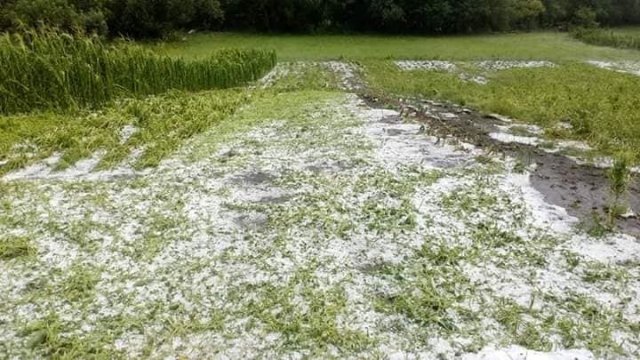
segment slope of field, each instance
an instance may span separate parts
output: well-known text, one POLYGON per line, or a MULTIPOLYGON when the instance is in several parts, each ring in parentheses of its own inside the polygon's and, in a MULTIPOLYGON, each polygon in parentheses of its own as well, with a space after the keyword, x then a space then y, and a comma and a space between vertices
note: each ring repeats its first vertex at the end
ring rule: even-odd
MULTIPOLYGON (((353 93, 365 85, 355 64, 329 63, 281 65, 247 93, 247 101, 236 113, 188 140, 154 169, 117 176, 55 176, 55 171, 29 177, 6 175, 0 182, 1 199, 0 230, 0 357, 109 358, 329 358, 552 359, 637 358, 640 354, 640 245, 634 237, 616 232, 588 235, 565 209, 548 204, 530 182, 531 168, 517 159, 434 133, 431 127, 403 119, 397 111, 372 107, 353 93)), ((208 112, 206 104, 193 111, 208 112)))

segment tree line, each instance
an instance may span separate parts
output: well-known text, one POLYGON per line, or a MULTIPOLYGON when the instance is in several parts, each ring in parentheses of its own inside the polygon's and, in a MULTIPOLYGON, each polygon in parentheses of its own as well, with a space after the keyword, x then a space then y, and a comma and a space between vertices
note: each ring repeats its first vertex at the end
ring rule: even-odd
POLYGON ((307 33, 343 32, 373 32, 415 34, 443 34, 497 31, 528 30, 539 28, 567 28, 573 26, 594 26, 598 24, 609 26, 640 23, 640 0, 0 0, 0 32, 42 26, 61 28, 66 31, 79 31, 111 36, 126 36, 136 38, 155 38, 165 36, 175 31, 204 30, 238 30, 245 31, 307 33))

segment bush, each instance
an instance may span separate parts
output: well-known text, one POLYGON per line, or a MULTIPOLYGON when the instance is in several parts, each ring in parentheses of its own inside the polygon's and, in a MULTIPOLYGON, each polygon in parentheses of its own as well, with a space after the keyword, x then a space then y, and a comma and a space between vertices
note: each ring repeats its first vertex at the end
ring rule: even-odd
POLYGON ((574 16, 572 20, 572 24, 579 27, 584 28, 595 28, 599 26, 597 20, 597 16, 596 11, 592 8, 583 6, 578 9, 574 16))
POLYGON ((0 30, 16 31, 23 28, 57 28, 63 31, 74 33, 93 33, 106 36, 108 30, 103 5, 99 2, 76 0, 5 0, 6 4, 0 14, 0 30))
POLYGON ((15 31, 26 28, 56 28, 69 33, 86 33, 117 36, 122 35, 138 38, 148 38, 161 37, 172 31, 196 29, 203 30, 213 30, 220 27, 224 18, 224 13, 219 0, 0 0, 6 2, 0 10, 0 31, 15 31))
POLYGON ((205 30, 213 30, 220 27, 224 18, 224 13, 218 0, 112 0, 107 4, 110 12, 109 29, 112 34, 124 35, 135 38, 162 37, 173 31, 194 29, 205 30))
POLYGON ((602 0, 585 2, 576 0, 0 0, 0 30, 14 30, 23 27, 55 26, 69 32, 80 30, 89 33, 108 34, 114 37, 122 35, 135 38, 152 38, 163 37, 175 31, 229 29, 286 32, 344 31, 410 33, 451 33, 493 31, 528 30, 541 26, 566 28, 570 26, 593 27, 601 23, 610 26, 636 23, 640 22, 640 2, 636 0, 602 0))
POLYGON ((97 107, 120 96, 134 96, 160 93, 169 89, 176 89, 193 91, 232 87, 258 79, 276 64, 275 53, 262 51, 221 51, 206 59, 190 61, 161 56, 143 48, 126 43, 117 45, 106 45, 97 37, 86 38, 57 33, 32 31, 22 35, 0 35, 0 115, 42 109, 65 109, 79 107, 97 107))
POLYGON ((640 50, 640 36, 636 35, 618 33, 608 30, 593 28, 579 28, 573 31, 572 35, 577 39, 590 44, 602 46, 607 46, 620 48, 635 49, 640 50))

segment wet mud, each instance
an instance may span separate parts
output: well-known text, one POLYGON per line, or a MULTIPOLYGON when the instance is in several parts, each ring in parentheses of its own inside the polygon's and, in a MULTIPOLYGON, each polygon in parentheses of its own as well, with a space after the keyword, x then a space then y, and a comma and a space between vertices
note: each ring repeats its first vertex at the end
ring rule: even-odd
MULTIPOLYGON (((563 154, 547 152, 537 146, 518 143, 504 143, 492 138, 489 133, 500 131, 498 127, 510 124, 497 116, 488 116, 458 105, 419 99, 402 99, 365 95, 360 95, 368 104, 375 107, 391 106, 400 110, 402 116, 409 117, 423 123, 430 133, 443 141, 450 138, 458 139, 492 152, 499 153, 519 159, 531 170, 531 184, 544 195, 546 202, 565 208, 569 214, 579 219, 586 230, 593 229, 606 221, 612 198, 607 170, 587 164, 580 164, 563 154)), ((633 177, 623 201, 636 214, 640 213, 640 178, 637 174, 633 177)), ((640 218, 636 215, 629 217, 620 217, 616 219, 616 229, 640 239, 640 218)), ((401 121, 400 116, 396 119, 389 118, 385 121, 401 121)))

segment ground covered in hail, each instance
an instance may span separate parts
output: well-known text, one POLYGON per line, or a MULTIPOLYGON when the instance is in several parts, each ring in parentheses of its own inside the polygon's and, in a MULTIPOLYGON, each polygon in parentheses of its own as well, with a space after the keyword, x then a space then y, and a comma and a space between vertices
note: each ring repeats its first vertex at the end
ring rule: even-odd
POLYGON ((613 232, 594 238, 580 230, 564 209, 550 204, 529 184, 529 173, 510 158, 490 153, 459 141, 432 136, 424 125, 404 121, 396 111, 372 108, 353 93, 336 90, 296 90, 292 87, 279 91, 255 89, 251 100, 227 121, 233 131, 216 126, 192 138, 154 170, 75 173, 73 177, 31 172, 24 178, 10 174, 1 183, 0 230, 0 358, 54 357, 59 358, 226 358, 559 359, 636 358, 640 355, 640 244, 631 236, 613 232))

